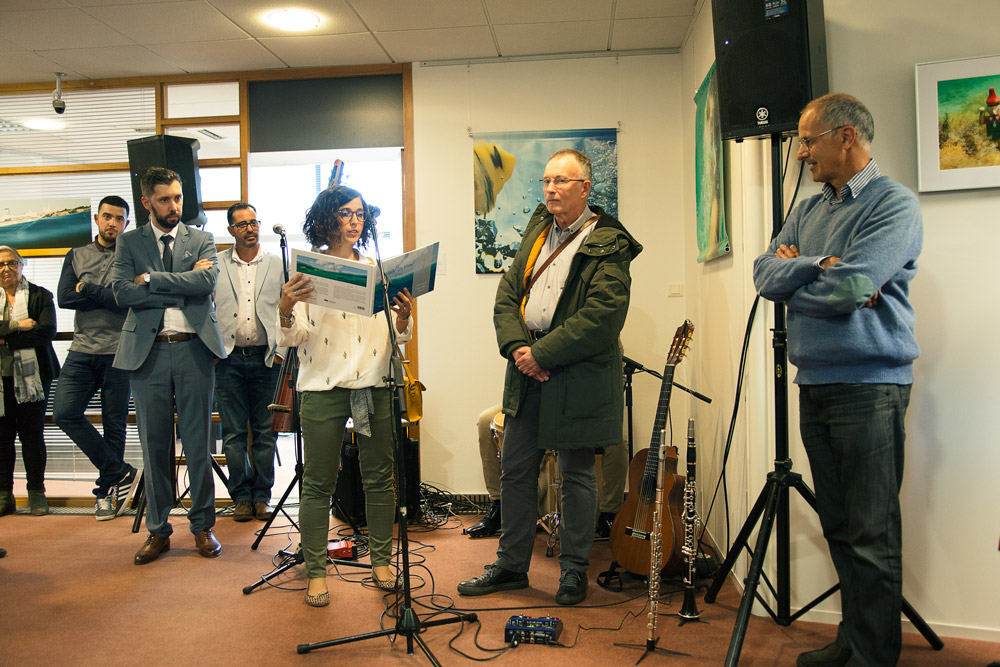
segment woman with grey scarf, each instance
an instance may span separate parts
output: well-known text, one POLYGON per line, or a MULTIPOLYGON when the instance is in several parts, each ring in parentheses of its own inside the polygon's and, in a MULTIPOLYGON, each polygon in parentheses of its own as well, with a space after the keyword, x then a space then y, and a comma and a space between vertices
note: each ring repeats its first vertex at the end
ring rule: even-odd
POLYGON ((51 292, 26 280, 23 276, 24 260, 15 248, 0 245, 0 284, 4 296, 0 310, 0 375, 2 379, 0 402, 0 516, 16 512, 13 491, 13 476, 15 460, 15 439, 20 439, 26 477, 30 513, 37 516, 48 514, 48 506, 44 491, 44 478, 46 454, 43 432, 46 399, 51 381, 58 373, 59 365, 51 344, 56 332, 55 308, 51 292))

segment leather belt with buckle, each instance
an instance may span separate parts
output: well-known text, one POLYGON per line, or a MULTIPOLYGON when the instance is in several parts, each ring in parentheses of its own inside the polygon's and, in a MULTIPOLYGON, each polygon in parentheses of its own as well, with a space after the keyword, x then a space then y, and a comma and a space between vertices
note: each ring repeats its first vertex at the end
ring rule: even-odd
POLYGON ((173 343, 189 341, 195 336, 190 333, 170 333, 168 334, 160 334, 155 337, 155 342, 160 343, 173 343))
POLYGON ((232 354, 247 357, 261 354, 267 351, 267 345, 259 345, 257 346, 235 346, 232 354))
POLYGON ((533 341, 537 341, 549 333, 549 330, 531 330, 530 333, 533 341))

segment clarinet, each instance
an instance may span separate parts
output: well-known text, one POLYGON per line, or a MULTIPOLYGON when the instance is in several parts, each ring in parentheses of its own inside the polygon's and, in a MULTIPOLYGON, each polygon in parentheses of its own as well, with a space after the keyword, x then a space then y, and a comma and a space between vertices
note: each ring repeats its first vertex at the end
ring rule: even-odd
POLYGON ((696 527, 701 523, 696 511, 695 505, 696 491, 695 484, 696 452, 694 420, 689 418, 687 437, 687 476, 685 481, 683 518, 685 531, 684 536, 684 543, 681 551, 686 560, 688 567, 684 583, 684 596, 682 608, 678 615, 685 619, 696 619, 701 615, 696 605, 694 581, 697 547, 695 540, 696 527))
POLYGON ((665 448, 662 443, 666 437, 666 429, 661 431, 661 445, 658 452, 657 481, 651 536, 651 546, 650 550, 651 562, 649 577, 649 596, 650 610, 648 614, 648 631, 647 646, 655 646, 656 641, 655 637, 660 590, 660 578, 662 555, 662 541, 663 477, 665 454, 665 448))

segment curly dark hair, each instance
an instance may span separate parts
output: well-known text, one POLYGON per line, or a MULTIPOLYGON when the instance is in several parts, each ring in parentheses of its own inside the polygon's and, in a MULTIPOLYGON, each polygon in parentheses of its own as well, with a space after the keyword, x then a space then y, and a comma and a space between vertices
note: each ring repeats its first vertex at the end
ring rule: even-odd
POLYGON ((361 247, 366 247, 373 236, 373 231, 368 206, 360 192, 349 187, 337 185, 320 192, 310 208, 306 211, 303 232, 307 241, 315 247, 329 246, 339 241, 341 237, 341 224, 336 214, 339 209, 355 198, 359 198, 366 213, 366 219, 357 243, 361 247))

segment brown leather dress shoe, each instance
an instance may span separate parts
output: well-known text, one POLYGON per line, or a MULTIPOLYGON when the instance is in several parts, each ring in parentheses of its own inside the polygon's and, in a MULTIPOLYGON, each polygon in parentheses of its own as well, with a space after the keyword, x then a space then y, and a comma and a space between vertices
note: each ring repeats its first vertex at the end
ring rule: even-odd
POLYGON ((266 521, 271 518, 273 512, 268 502, 262 501, 253 502, 253 510, 256 519, 260 521, 266 521))
POLYGON ((196 547, 201 556, 208 558, 214 558, 220 555, 222 547, 214 535, 212 529, 208 529, 195 534, 195 541, 196 547))
POLYGON ((150 534, 144 544, 134 556, 134 564, 139 565, 148 563, 158 558, 160 554, 167 552, 170 548, 170 541, 168 536, 163 536, 150 534))

